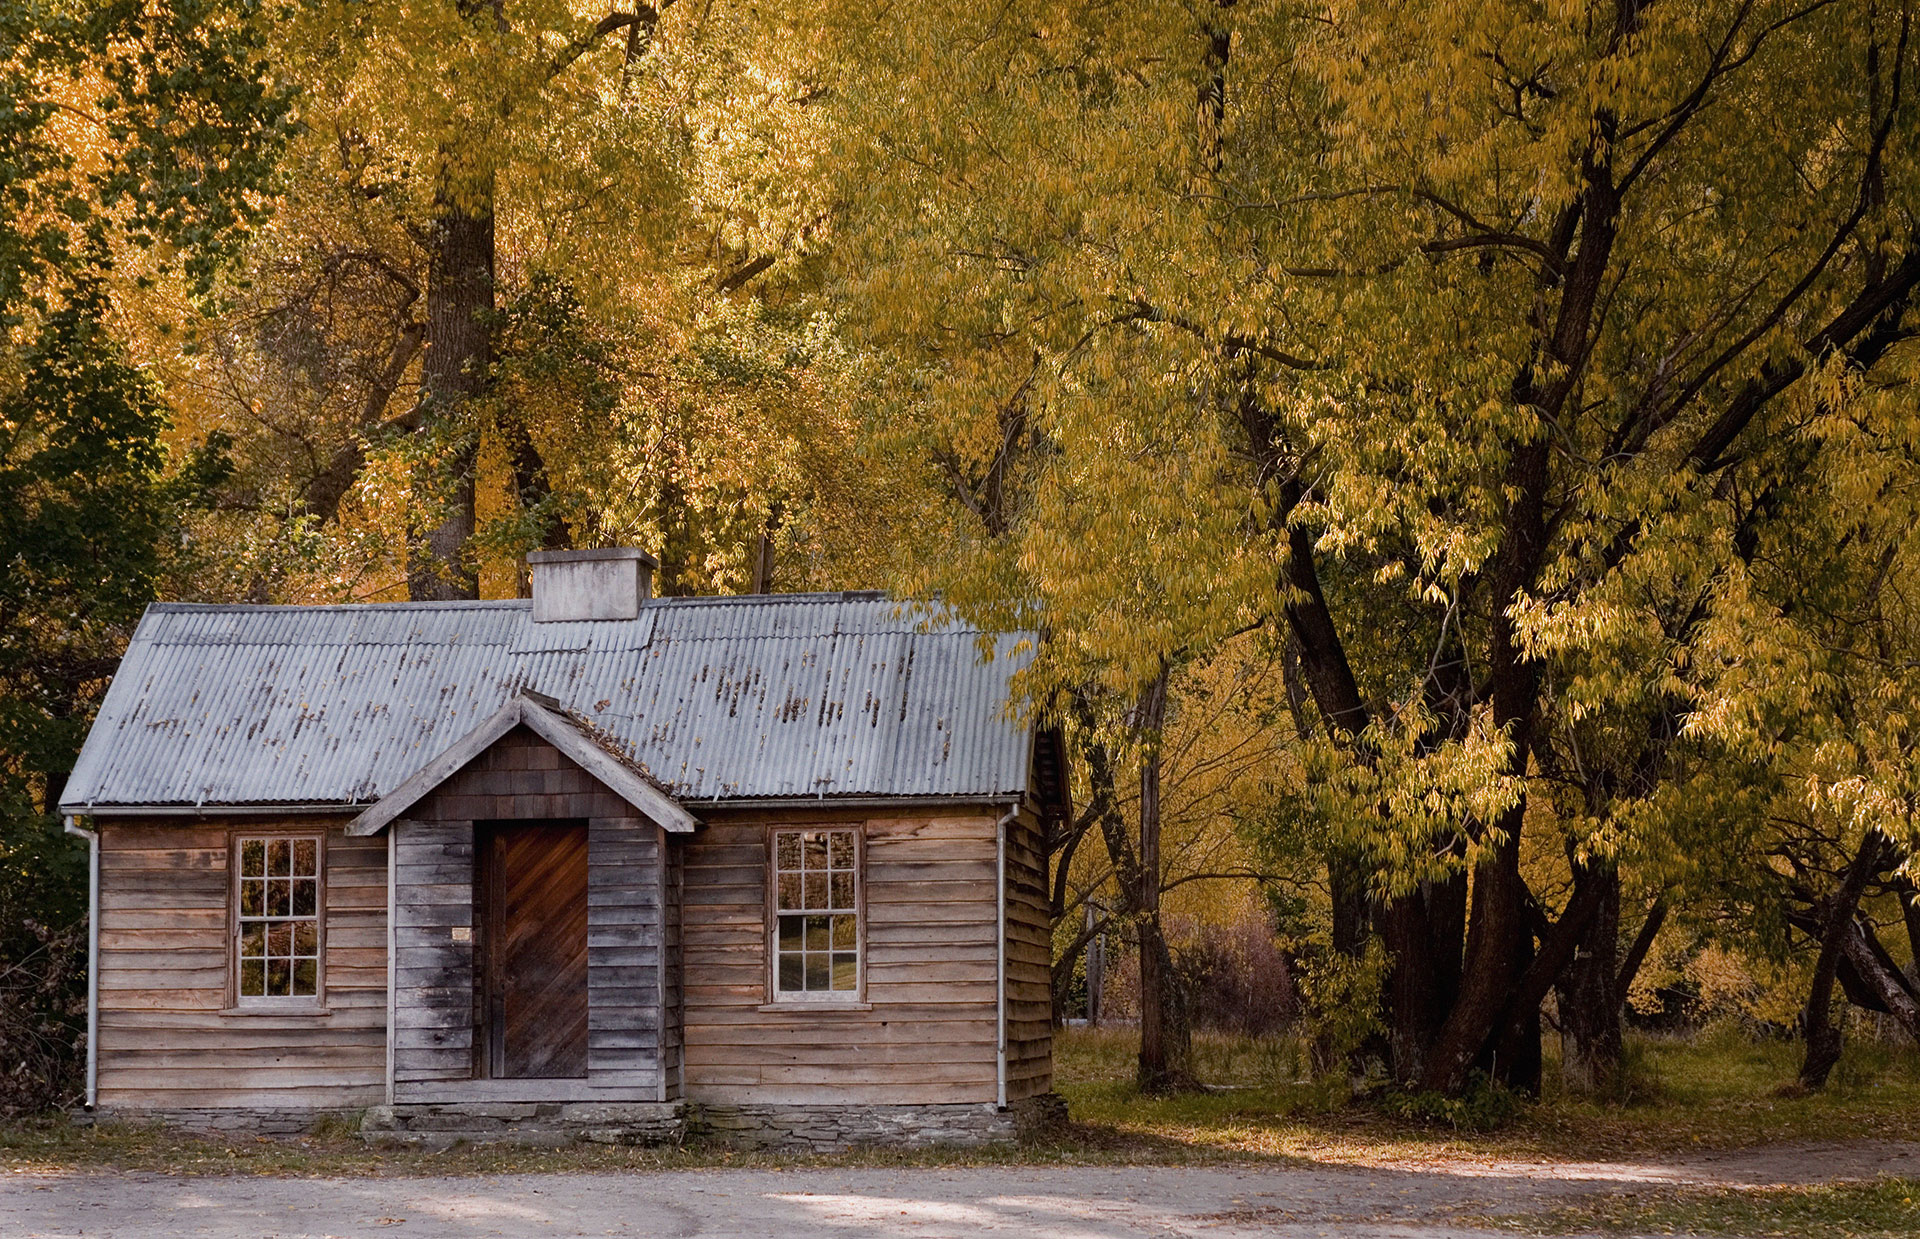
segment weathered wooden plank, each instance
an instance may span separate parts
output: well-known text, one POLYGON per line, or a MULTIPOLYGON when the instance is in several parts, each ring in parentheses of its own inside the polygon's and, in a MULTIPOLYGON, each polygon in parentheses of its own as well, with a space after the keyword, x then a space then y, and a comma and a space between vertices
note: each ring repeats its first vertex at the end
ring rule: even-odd
POLYGON ((396 894, 395 924, 397 928, 419 929, 426 928, 449 929, 456 926, 470 927, 473 922, 471 900, 463 904, 429 905, 424 906, 402 902, 396 894))
POLYGON ((590 1029, 590 1044, 595 1052, 622 1050, 653 1050, 659 1042, 659 1030, 653 1027, 630 1027, 590 1029))
POLYGON ((703 1066, 720 1065, 903 1065, 967 1063, 992 1071, 996 1063, 996 1046, 992 1039, 961 1043, 915 1041, 863 1045, 856 1053, 844 1044, 821 1044, 807 1037, 781 1041, 765 1041, 753 1043, 706 1044, 689 1051, 690 1060, 703 1066))
POLYGON ((394 1038, 397 1052, 410 1052, 414 1050, 434 1050, 454 1048, 470 1048, 474 1043, 474 1029, 468 1024, 434 1029, 403 1027, 396 1028, 394 1038))
MULTIPOLYGON (((104 917, 131 911, 154 911, 159 910, 184 912, 218 908, 221 919, 225 918, 225 884, 212 894, 185 887, 142 890, 103 885, 100 906, 104 917)), ((163 924, 176 923, 169 916, 156 922, 163 924)))
POLYGON ((140 874, 150 871, 173 873, 216 870, 224 872, 227 865, 227 850, 223 841, 220 846, 193 846, 172 848, 102 849, 100 861, 101 874, 115 874, 114 881, 138 880, 140 874))
POLYGON ((866 968, 866 979, 870 991, 876 986, 888 986, 898 984, 935 984, 943 986, 970 982, 993 983, 997 976, 996 962, 991 958, 964 957, 943 959, 883 956, 876 952, 869 959, 866 968))
POLYGON ((589 920, 589 951, 599 948, 654 949, 658 936, 652 924, 644 922, 612 925, 589 920))
POLYGON ((991 856, 976 861, 949 858, 931 861, 891 857, 888 849, 869 845, 867 852, 866 875, 870 891, 884 885, 912 882, 939 883, 963 883, 978 887, 984 886, 990 898, 996 875, 996 865, 991 856))
POLYGON ((869 949, 916 950, 924 946, 951 946, 978 951, 989 957, 994 953, 995 925, 991 918, 981 918, 969 921, 928 923, 882 919, 876 920, 870 914, 865 925, 869 949))
POLYGON ((370 1084, 355 1086, 330 1083, 294 1088, 248 1088, 229 1081, 229 1088, 141 1088, 104 1085, 99 1094, 102 1108, 124 1109, 261 1108, 312 1109, 318 1112, 361 1108, 381 1101, 385 1082, 377 1079, 370 1084))
POLYGON ((264 1009, 237 1014, 205 1011, 178 1012, 123 1009, 102 1009, 100 1023, 104 1042, 110 1035, 141 1039, 137 1043, 148 1047, 226 1043, 242 1046, 261 1044, 300 1044, 308 1040, 322 1041, 339 1035, 347 1043, 364 1034, 385 1029, 384 1002, 377 1008, 331 1006, 326 1014, 276 1014, 264 1009))
MULTIPOLYGON (((166 973, 210 969, 224 970, 227 960, 227 950, 224 941, 216 941, 209 947, 203 942, 193 947, 180 946, 165 950, 142 950, 102 949, 99 956, 99 965, 102 978, 161 972, 166 973)), ((168 984, 180 983, 174 978, 169 978, 168 984)))
POLYGON ((986 925, 991 933, 997 921, 997 914, 991 902, 939 902, 917 903, 908 899, 870 900, 867 907, 867 924, 873 928, 906 924, 939 925, 986 925))
POLYGON ((362 1065, 336 1064, 320 1079, 310 1067, 285 1068, 254 1064, 232 1068, 218 1066, 169 1068, 163 1071, 127 1070, 110 1063, 102 1063, 98 1069, 101 1088, 195 1089, 217 1089, 229 1087, 245 1090, 271 1090, 308 1088, 320 1085, 330 1088, 348 1088, 381 1082, 384 1064, 362 1065))
POLYGON ((623 1008, 590 1008, 588 1019, 589 1034, 597 1030, 620 1031, 635 1031, 658 1028, 658 1008, 627 1007, 623 1008))
POLYGON ((194 907, 170 909, 131 909, 111 907, 103 900, 101 920, 103 932, 111 930, 137 931, 151 929, 209 931, 225 935, 228 925, 228 914, 223 904, 218 907, 194 907))
POLYGON ((997 1028, 991 1003, 956 1008, 941 1006, 899 1007, 884 1010, 811 1013, 796 1004, 768 1012, 759 1011, 757 1004, 750 1006, 716 1007, 704 1011, 697 1027, 701 1041, 716 1044, 771 1037, 807 1037, 866 1047, 884 1041, 921 1039, 953 1042, 997 1039, 997 1028))
POLYGON ((645 926, 656 936, 659 919, 658 909, 650 904, 646 905, 594 903, 590 896, 589 905, 592 912, 592 925, 603 932, 618 926, 628 925, 645 926))
POLYGON ((184 988, 158 989, 116 989, 103 987, 100 993, 100 1010, 219 1011, 227 1004, 223 985, 219 988, 192 989, 184 988))
POLYGON ((962 905, 977 914, 988 913, 997 920, 991 883, 916 879, 883 881, 877 879, 866 882, 865 893, 868 904, 907 904, 916 907, 941 904, 962 905))
POLYGON ((889 1081, 872 1083, 846 1082, 822 1085, 801 1085, 761 1082, 758 1076, 735 1075, 739 1083, 721 1082, 724 1077, 698 1072, 690 1063, 687 1068, 688 1097, 713 1104, 890 1104, 993 1103, 996 1099, 996 1083, 903 1084, 889 1081))
POLYGON ((368 1039, 364 1044, 341 1043, 265 1046, 244 1050, 233 1047, 154 1047, 131 1045, 116 1048, 111 1069, 122 1077, 138 1071, 159 1072, 175 1070, 221 1070, 237 1073, 249 1073, 259 1069, 296 1068, 308 1071, 329 1071, 336 1068, 384 1070, 384 1045, 368 1039))
POLYGON ((593 945, 590 938, 589 953, 590 967, 611 969, 644 967, 650 969, 657 966, 661 957, 662 949, 654 945, 593 945))
POLYGON ((622 974, 618 977, 590 980, 588 989, 590 1000, 596 1008, 609 1011, 642 1009, 652 1012, 658 1010, 658 984, 650 969, 642 970, 617 970, 622 974))
POLYGON ((439 886, 465 889, 470 897, 473 872, 472 863, 455 861, 422 862, 403 857, 396 866, 396 884, 409 888, 409 895, 426 894, 425 888, 439 886))

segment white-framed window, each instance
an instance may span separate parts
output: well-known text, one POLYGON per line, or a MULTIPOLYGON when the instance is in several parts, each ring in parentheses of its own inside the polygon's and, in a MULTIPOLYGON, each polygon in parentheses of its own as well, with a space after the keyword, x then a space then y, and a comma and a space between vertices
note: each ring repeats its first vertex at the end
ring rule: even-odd
POLYGON ((234 998, 239 1005, 318 1005, 323 991, 323 839, 317 835, 241 835, 234 837, 234 998))
POLYGON ((775 1001, 859 1001, 863 991, 861 859, 861 840, 857 828, 778 829, 772 833, 770 882, 773 919, 771 938, 771 990, 775 1001))

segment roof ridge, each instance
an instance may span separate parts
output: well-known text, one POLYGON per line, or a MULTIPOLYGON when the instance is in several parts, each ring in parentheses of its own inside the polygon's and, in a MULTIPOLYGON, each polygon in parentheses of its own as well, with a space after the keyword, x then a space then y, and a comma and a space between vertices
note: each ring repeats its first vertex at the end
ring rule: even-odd
MULTIPOLYGON (((273 604, 255 603, 207 603, 176 601, 158 601, 148 604, 148 611, 160 613, 232 613, 236 614, 285 613, 390 611, 394 612, 487 609, 531 609, 530 598, 350 603, 273 604)), ((648 599, 644 607, 680 607, 706 605, 764 605, 893 601, 904 607, 933 605, 910 599, 897 599, 883 590, 850 590, 801 592, 778 594, 708 595, 680 597, 660 597, 648 599)))

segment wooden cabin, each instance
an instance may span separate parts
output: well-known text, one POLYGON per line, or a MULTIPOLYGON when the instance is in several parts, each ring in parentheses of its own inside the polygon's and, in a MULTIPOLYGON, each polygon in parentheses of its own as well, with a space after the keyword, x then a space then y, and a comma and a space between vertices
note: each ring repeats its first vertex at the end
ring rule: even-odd
POLYGON ((1052 1109, 1045 828, 1067 805, 1059 740, 1009 722, 1009 679, 1030 657, 1031 636, 983 634, 950 616, 864 593, 672 599, 650 597, 651 559, 636 550, 536 553, 531 600, 322 607, 154 605, 142 619, 66 789, 62 810, 95 849, 89 1104, 98 1114, 199 1126, 291 1131, 327 1113, 363 1113, 368 1133, 435 1144, 463 1138, 651 1140, 704 1131, 754 1145, 997 1140, 1052 1109))

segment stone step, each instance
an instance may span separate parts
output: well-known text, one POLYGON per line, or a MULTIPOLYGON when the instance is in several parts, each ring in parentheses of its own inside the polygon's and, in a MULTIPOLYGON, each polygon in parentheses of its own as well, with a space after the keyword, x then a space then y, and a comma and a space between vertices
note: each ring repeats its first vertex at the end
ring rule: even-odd
POLYGON ((375 1106, 365 1112, 358 1134, 368 1142, 441 1149, 457 1143, 504 1143, 540 1147, 556 1147, 578 1142, 642 1145, 676 1143, 685 1135, 684 1106, 671 1103, 608 1104, 602 1103, 463 1103, 455 1104, 375 1106))

